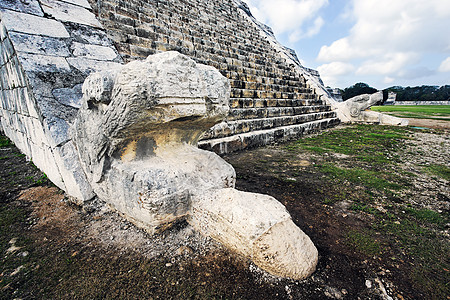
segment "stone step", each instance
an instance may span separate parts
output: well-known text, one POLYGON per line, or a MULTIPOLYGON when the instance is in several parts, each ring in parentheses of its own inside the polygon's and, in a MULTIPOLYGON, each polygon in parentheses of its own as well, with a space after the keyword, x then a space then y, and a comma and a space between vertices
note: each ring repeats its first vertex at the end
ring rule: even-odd
POLYGON ((299 138, 304 135, 313 133, 336 125, 340 122, 338 118, 329 118, 310 122, 299 124, 275 128, 244 133, 228 137, 200 141, 198 144, 199 148, 215 152, 219 154, 224 154, 239 151, 246 149, 263 146, 277 142, 286 142, 290 140, 299 138))
POLYGON ((215 126, 203 135, 202 139, 222 138, 233 135, 279 127, 287 126, 321 120, 322 119, 330 119, 336 117, 336 113, 333 110, 328 112, 323 112, 283 117, 278 117, 255 119, 227 121, 221 123, 215 126))
POLYGON ((323 101, 319 99, 316 95, 307 93, 301 94, 297 94, 297 99, 288 99, 274 98, 274 93, 266 92, 267 96, 263 96, 260 98, 231 98, 230 101, 231 108, 235 109, 240 108, 253 108, 276 107, 290 107, 307 106, 311 106, 324 105, 323 101))
POLYGON ((275 117, 294 116, 298 115, 314 113, 325 112, 331 111, 330 106, 324 105, 317 105, 315 106, 309 106, 287 107, 276 107, 256 108, 230 109, 229 115, 227 118, 228 121, 243 119, 254 119, 275 117))

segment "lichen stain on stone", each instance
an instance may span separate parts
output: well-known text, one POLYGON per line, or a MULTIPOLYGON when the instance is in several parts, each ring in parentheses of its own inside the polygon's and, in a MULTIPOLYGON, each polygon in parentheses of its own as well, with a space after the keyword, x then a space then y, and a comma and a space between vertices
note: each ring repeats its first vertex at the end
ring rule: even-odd
POLYGON ((132 140, 124 149, 124 150, 121 155, 121 160, 124 162, 129 162, 135 159, 136 155, 137 140, 132 140))

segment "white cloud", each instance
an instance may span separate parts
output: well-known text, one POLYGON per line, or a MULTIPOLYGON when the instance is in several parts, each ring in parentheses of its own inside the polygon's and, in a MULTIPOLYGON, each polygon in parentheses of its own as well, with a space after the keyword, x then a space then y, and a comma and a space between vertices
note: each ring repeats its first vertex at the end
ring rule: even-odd
POLYGON ((275 1, 271 0, 244 0, 249 6, 253 15, 260 21, 272 27, 276 35, 286 33, 289 35, 289 40, 293 43, 305 37, 311 37, 318 33, 324 24, 324 20, 318 15, 320 10, 328 4, 328 0, 279 0, 275 1))
POLYGON ((390 77, 386 76, 383 81, 384 83, 389 84, 393 83, 395 80, 395 78, 390 77))
MULTIPOLYGON (((322 46, 316 60, 327 63, 336 62, 350 63, 360 65, 356 69, 356 75, 381 75, 385 77, 385 82, 397 77, 410 78, 435 74, 431 69, 419 65, 427 55, 448 53, 450 45, 450 34, 446 31, 450 26, 450 1, 434 0, 376 0, 352 0, 352 13, 346 17, 355 20, 355 24, 346 36, 333 42, 329 45, 322 46)), ((441 64, 440 71, 445 72, 450 70, 450 57, 441 64)))
POLYGON ((338 78, 341 76, 346 75, 352 73, 355 69, 355 68, 352 64, 340 62, 333 62, 331 63, 322 65, 317 68, 320 74, 322 79, 326 85, 332 86, 336 86, 338 82, 338 78))
POLYGON ((440 65, 438 70, 441 72, 450 72, 450 57, 447 57, 440 65))
POLYGON ((311 37, 319 33, 321 29, 325 22, 324 21, 322 17, 317 17, 312 25, 306 29, 306 32, 301 29, 297 29, 293 31, 289 34, 289 41, 290 43, 294 43, 305 37, 311 37))
POLYGON ((418 60, 418 55, 413 52, 406 53, 398 52, 394 52, 392 53, 388 53, 382 56, 376 56, 376 59, 371 59, 367 60, 357 69, 356 74, 362 75, 377 74, 385 75, 394 74, 400 72, 404 68, 410 64, 416 63, 418 60))

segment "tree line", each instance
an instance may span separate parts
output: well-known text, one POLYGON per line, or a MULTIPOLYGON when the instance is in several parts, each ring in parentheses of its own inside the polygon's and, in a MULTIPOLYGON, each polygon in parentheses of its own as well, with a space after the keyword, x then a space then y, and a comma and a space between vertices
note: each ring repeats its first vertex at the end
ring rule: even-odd
MULTIPOLYGON (((389 92, 393 92, 397 94, 397 101, 450 101, 450 85, 438 86, 430 86, 425 85, 421 86, 411 87, 393 86, 383 90, 384 100, 386 100, 389 92)), ((344 101, 356 96, 363 94, 371 94, 379 91, 365 83, 357 83, 354 85, 341 90, 342 96, 344 101)))

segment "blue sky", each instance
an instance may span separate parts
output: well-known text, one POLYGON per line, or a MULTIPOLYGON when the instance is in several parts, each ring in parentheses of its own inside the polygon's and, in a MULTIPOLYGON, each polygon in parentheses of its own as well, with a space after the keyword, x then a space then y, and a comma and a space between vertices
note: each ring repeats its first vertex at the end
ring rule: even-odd
POLYGON ((450 84, 450 0, 271 0, 244 0, 249 6, 254 16, 260 21, 272 27, 278 40, 284 45, 294 49, 304 66, 318 70, 325 84, 334 87, 344 88, 359 82, 364 82, 378 89, 382 89, 391 86, 443 85, 450 84))

